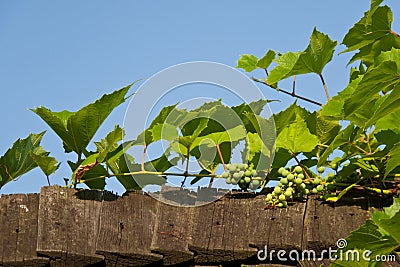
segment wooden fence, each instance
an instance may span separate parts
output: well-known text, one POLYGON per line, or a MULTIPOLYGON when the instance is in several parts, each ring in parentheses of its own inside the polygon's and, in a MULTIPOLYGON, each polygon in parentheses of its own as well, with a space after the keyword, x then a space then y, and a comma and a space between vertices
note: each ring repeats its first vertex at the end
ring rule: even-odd
MULTIPOLYGON (((345 203, 332 205, 321 202, 315 197, 310 197, 306 202, 294 204, 285 209, 264 209, 265 196, 246 193, 231 193, 212 203, 196 207, 181 207, 165 204, 140 191, 127 192, 123 197, 117 197, 111 193, 91 190, 78 190, 54 186, 42 188, 40 194, 26 194, 3 195, 0 199, 0 266, 220 266, 238 266, 245 264, 253 266, 327 266, 329 261, 325 259, 321 262, 305 261, 280 262, 274 257, 272 262, 260 262, 257 258, 257 252, 267 246, 268 250, 315 250, 318 254, 329 247, 336 248, 336 241, 340 238, 344 238, 353 230, 362 225, 369 216, 368 211, 374 208, 382 208, 385 203, 363 199, 345 203)), ((200 194, 205 190, 199 190, 197 201, 201 201, 200 194)), ((399 261, 386 266, 400 266, 399 261)))

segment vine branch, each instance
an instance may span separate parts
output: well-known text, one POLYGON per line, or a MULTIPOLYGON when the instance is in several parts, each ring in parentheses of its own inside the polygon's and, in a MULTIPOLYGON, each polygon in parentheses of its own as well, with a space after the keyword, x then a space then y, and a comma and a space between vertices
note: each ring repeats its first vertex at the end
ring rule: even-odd
POLYGON ((272 86, 264 81, 256 78, 254 77, 252 77, 252 80, 258 83, 260 83, 266 85, 271 88, 276 90, 279 92, 281 92, 291 96, 305 101, 319 106, 322 106, 323 104, 313 100, 306 97, 301 96, 296 94, 277 87, 276 88, 272 86))
POLYGON ((320 78, 323 85, 324 90, 328 101, 330 100, 330 98, 326 83, 323 77, 322 73, 321 73, 319 74, 318 74, 320 78))

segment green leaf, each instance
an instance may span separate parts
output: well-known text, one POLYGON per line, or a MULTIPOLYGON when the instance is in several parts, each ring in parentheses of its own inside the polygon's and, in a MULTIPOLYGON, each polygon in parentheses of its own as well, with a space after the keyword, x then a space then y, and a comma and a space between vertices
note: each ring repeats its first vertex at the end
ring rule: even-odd
POLYGON ((193 148, 201 144, 205 144, 209 146, 210 147, 214 147, 225 142, 229 142, 230 143, 244 139, 246 136, 246 132, 243 126, 239 125, 231 129, 228 129, 222 132, 214 132, 210 134, 196 138, 196 139, 192 144, 193 148))
POLYGON ((389 154, 389 158, 387 162, 385 174, 385 177, 390 174, 393 170, 399 166, 400 166, 400 143, 398 143, 390 150, 389 154))
POLYGON ((364 17, 351 28, 345 36, 342 43, 347 46, 347 49, 342 52, 347 52, 356 50, 366 46, 371 43, 372 43, 390 33, 392 20, 392 15, 391 10, 386 6, 382 7, 378 7, 374 6, 370 11, 365 12, 364 17))
POLYGON ((380 119, 375 123, 375 133, 386 130, 390 130, 398 134, 400 134, 400 125, 398 120, 400 117, 400 110, 393 112, 392 113, 387 115, 380 119))
POLYGON ((400 82, 396 71, 397 67, 395 62, 391 61, 386 61, 376 67, 370 68, 359 83, 354 93, 345 101, 344 108, 345 118, 356 123, 360 126, 364 126, 367 121, 371 118, 371 111, 374 106, 376 101, 379 97, 379 92, 389 92, 400 82))
MULTIPOLYGON (((328 145, 335 139, 341 128, 341 127, 338 122, 339 121, 330 120, 316 112, 314 112, 309 116, 307 120, 307 124, 309 128, 311 133, 316 135, 317 136, 319 140, 319 144, 324 145, 328 145)), ((324 152, 323 146, 318 146, 319 152, 319 156, 323 150, 324 152)))
POLYGON ((71 145, 66 144, 79 154, 81 154, 89 143, 103 122, 116 107, 125 102, 127 93, 131 85, 125 87, 110 94, 105 94, 97 101, 84 107, 68 118, 67 129, 72 138, 73 142, 71 145))
POLYGON ((45 132, 37 134, 30 134, 27 138, 23 139, 19 139, 8 149, 4 155, 0 157, 0 188, 9 182, 37 167, 36 163, 31 156, 31 152, 35 153, 42 155, 48 155, 48 153, 44 152, 39 145, 43 136, 45 132))
POLYGON ((343 108, 346 100, 352 95, 358 86, 363 77, 364 76, 360 76, 357 78, 353 79, 345 89, 341 91, 335 96, 330 99, 322 108, 319 112, 322 116, 329 117, 333 119, 343 120, 345 115, 344 112, 344 108, 343 108))
POLYGON ((107 134, 106 138, 103 139, 99 142, 94 142, 97 148, 97 152, 99 152, 99 154, 97 160, 99 162, 104 162, 104 160, 106 160, 108 153, 112 152, 118 148, 118 142, 122 140, 125 134, 124 135, 124 130, 118 125, 117 124, 111 132, 107 134))
POLYGON ((383 52, 377 57, 376 61, 376 65, 378 65, 386 61, 392 61, 396 63, 397 67, 397 73, 400 73, 400 49, 397 49, 392 47, 391 51, 383 52))
POLYGON ((62 140, 66 147, 74 151, 79 154, 82 154, 98 129, 114 108, 123 103, 126 99, 125 97, 131 85, 125 87, 110 94, 105 94, 97 101, 84 107, 76 112, 63 111, 61 112, 53 112, 48 109, 41 107, 31 110, 42 118, 55 132, 62 140))
POLYGON ((245 70, 246 72, 250 72, 257 68, 258 58, 253 55, 249 54, 243 54, 245 55, 241 55, 240 59, 238 60, 236 68, 241 68, 245 70))
POLYGON ((107 171, 102 165, 98 164, 97 160, 98 154, 92 154, 87 158, 79 165, 76 164, 70 161, 67 161, 72 171, 73 169, 72 180, 74 182, 78 182, 78 180, 85 183, 90 189, 95 189, 104 190, 106 184, 105 180, 105 176, 107 176, 107 171), (86 169, 81 177, 77 177, 78 172, 83 169, 86 169))
POLYGON ((357 250, 360 254, 360 261, 357 262, 357 265, 350 259, 343 258, 334 262, 330 266, 334 267, 338 266, 378 266, 374 260, 377 255, 386 256, 394 252, 394 250, 400 247, 400 203, 399 198, 395 198, 392 206, 388 208, 385 208, 384 212, 377 211, 372 214, 372 219, 366 221, 366 223, 353 232, 346 239, 348 245, 344 248, 339 250, 339 255, 346 255, 346 253, 351 253, 351 250, 357 250), (372 252, 369 256, 370 261, 368 261, 361 256, 363 252, 368 250, 372 252))
MULTIPOLYGON (((177 118, 182 116, 182 112, 177 110, 176 107, 177 104, 173 105, 162 108, 160 112, 153 120, 147 129, 138 135, 135 143, 142 145, 148 145, 152 143, 165 138, 169 138, 170 134, 175 137, 177 135, 173 131, 174 127, 176 132, 176 127, 173 126, 173 124, 177 118), (167 129, 168 133, 161 135, 162 131, 167 129)), ((170 141, 172 140, 167 140, 170 141)))
POLYGON ((276 130, 276 134, 279 135, 282 130, 290 124, 297 121, 306 121, 308 117, 311 113, 305 109, 299 106, 295 103, 291 104, 288 108, 274 115, 274 118, 276 130))
POLYGON ((43 172, 47 177, 54 173, 59 168, 60 164, 54 157, 47 156, 46 154, 42 154, 42 153, 39 154, 31 152, 30 155, 43 172))
POLYGON ((293 70, 296 74, 300 74, 304 73, 304 69, 307 69, 307 73, 312 73, 321 74, 323 69, 327 63, 331 61, 337 42, 330 39, 329 36, 319 32, 315 27, 311 36, 309 44, 305 51, 301 54, 293 70))
MULTIPOLYGON (((296 75, 296 71, 293 71, 294 67, 300 56, 302 52, 287 52, 278 57, 275 61, 277 64, 277 66, 273 68, 270 72, 268 77, 266 81, 269 84, 275 84, 279 81, 294 75, 296 75)), ((306 70, 304 70, 305 74, 306 70)))
POLYGON ((305 121, 297 121, 297 122, 290 124, 281 131, 276 140, 276 146, 287 150, 294 154, 298 152, 309 152, 313 150, 317 146, 318 142, 317 136, 311 134, 309 130, 305 121))
POLYGON ((266 100, 260 99, 260 100, 252 102, 248 104, 247 103, 243 103, 237 106, 233 106, 231 109, 237 114, 245 127, 247 132, 249 132, 256 133, 257 131, 254 126, 252 122, 250 120, 247 114, 252 113, 256 115, 260 115, 263 110, 265 106, 268 102, 272 102, 270 100, 266 100))
POLYGON ((126 154, 122 154, 111 162, 109 162, 109 167, 115 176, 118 181, 122 184, 126 191, 127 190, 138 190, 142 189, 137 183, 133 177, 132 175, 123 175, 131 172, 132 167, 134 163, 134 158, 130 155, 126 154))
POLYGON ((268 148, 260 137, 258 133, 252 133, 248 132, 247 135, 246 142, 247 146, 244 152, 246 156, 244 162, 248 161, 249 166, 251 163, 257 171, 263 171, 267 172, 270 168, 273 154, 272 148, 268 148))
POLYGON ((276 52, 272 50, 270 50, 259 60, 258 61, 256 66, 259 68, 266 69, 268 68, 275 58, 276 54, 276 52))
POLYGON ((282 55, 276 60, 277 66, 271 70, 270 74, 267 79, 267 84, 274 84, 281 80, 295 75, 311 73, 321 74, 323 69, 327 63, 331 61, 337 42, 330 39, 328 35, 323 34, 314 28, 308 47, 302 52, 292 53, 294 52, 289 52, 282 55))
POLYGON ((351 141, 354 134, 354 125, 350 124, 350 125, 345 128, 346 129, 341 130, 329 145, 328 147, 320 157, 319 164, 320 165, 324 165, 324 164, 330 155, 337 149, 341 146, 351 141))

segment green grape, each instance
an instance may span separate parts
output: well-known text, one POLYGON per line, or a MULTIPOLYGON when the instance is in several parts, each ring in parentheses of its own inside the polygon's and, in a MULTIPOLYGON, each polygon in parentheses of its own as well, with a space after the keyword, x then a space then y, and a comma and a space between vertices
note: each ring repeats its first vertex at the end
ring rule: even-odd
POLYGON ((301 173, 297 175, 297 178, 304 179, 305 175, 304 177, 304 174, 301 173))
POLYGON ((305 189, 306 189, 306 184, 305 183, 301 183, 300 186, 300 188, 305 189))
POLYGON ((277 195, 281 194, 281 192, 282 192, 280 187, 277 186, 275 187, 273 192, 277 195))
POLYGON ((221 176, 223 178, 228 178, 229 176, 229 172, 224 171, 221 176))
POLYGON ((266 199, 266 201, 272 201, 273 197, 272 194, 267 194, 266 199))
POLYGON ((331 163, 330 165, 332 169, 337 169, 337 164, 335 163, 331 163))
POLYGON ((327 183, 328 182, 332 182, 334 179, 335 175, 333 173, 329 173, 326 178, 327 183))
POLYGON ((288 186, 291 187, 293 184, 293 182, 289 182, 288 186))
POLYGON ((233 175, 233 178, 236 180, 240 179, 241 177, 239 173, 237 172, 236 171, 233 175))
POLYGON ((286 208, 287 206, 287 201, 283 201, 279 204, 282 204, 282 207, 286 208))
POLYGON ((285 192, 285 196, 289 198, 292 197, 293 193, 292 190, 286 190, 285 192))
POLYGON ((282 187, 282 183, 280 181, 277 186, 282 187))
POLYGON ((253 169, 251 171, 251 175, 254 176, 257 174, 257 171, 253 169))
POLYGON ((298 177, 299 178, 296 178, 294 182, 296 182, 294 183, 298 185, 302 184, 303 180, 302 179, 298 177))
POLYGON ((252 176, 252 172, 250 170, 246 170, 244 174, 246 174, 244 175, 248 177, 252 176))
POLYGON ((282 175, 282 174, 285 170, 285 168, 284 167, 280 167, 278 170, 278 173, 282 175))
POLYGON ((310 193, 309 189, 306 188, 305 190, 305 194, 308 195, 310 193))
POLYGON ((245 172, 244 171, 240 171, 238 172, 241 179, 242 176, 243 177, 245 172))
POLYGON ((233 181, 229 178, 226 178, 226 182, 227 184, 231 184, 232 182, 233 181))
POLYGON ((321 184, 316 187, 316 188, 318 192, 320 192, 324 190, 323 184, 322 186, 321 184))
POLYGON ((296 166, 294 169, 295 172, 298 173, 302 173, 303 171, 301 167, 300 166, 296 166))
POLYGON ((254 186, 257 188, 260 186, 260 181, 258 180, 254 180, 254 178, 251 182, 253 185, 254 186))
POLYGON ((288 178, 281 178, 280 181, 281 184, 286 185, 289 183, 288 178))
POLYGON ((244 180, 246 183, 247 184, 249 184, 251 182, 251 178, 249 177, 245 177, 244 180))
POLYGON ((239 183, 238 183, 240 188, 244 190, 246 190, 248 186, 248 185, 245 181, 244 179, 240 179, 239 183))
POLYGON ((277 206, 281 208, 285 207, 284 206, 284 204, 282 203, 278 203, 277 206))
POLYGON ((236 185, 238 184, 239 180, 235 180, 233 177, 231 180, 231 184, 236 185))
POLYGON ((238 164, 238 168, 244 170, 242 169, 246 169, 246 165, 242 163, 240 164, 238 164))
POLYGON ((315 178, 313 182, 314 185, 319 185, 321 182, 322 181, 318 178, 315 178))
POLYGON ((284 177, 286 177, 291 173, 289 171, 285 169, 282 173, 283 178, 284 177))
POLYGON ((322 173, 326 170, 325 169, 323 166, 319 166, 321 167, 318 167, 317 171, 319 172, 317 173, 322 173))
POLYGON ((287 175, 287 179, 290 181, 293 181, 295 177, 294 175, 290 173, 290 174, 287 175))
POLYGON ((319 191, 315 188, 313 188, 312 191, 312 193, 317 194, 318 192, 319 191))
POLYGON ((244 168, 244 169, 248 169, 249 167, 249 165, 247 164, 243 164, 244 168))
POLYGON ((280 194, 282 195, 278 195, 280 196, 278 197, 280 201, 285 201, 286 199, 286 198, 284 194, 280 194))
POLYGON ((228 168, 230 172, 235 172, 237 168, 236 169, 236 164, 230 164, 228 168))

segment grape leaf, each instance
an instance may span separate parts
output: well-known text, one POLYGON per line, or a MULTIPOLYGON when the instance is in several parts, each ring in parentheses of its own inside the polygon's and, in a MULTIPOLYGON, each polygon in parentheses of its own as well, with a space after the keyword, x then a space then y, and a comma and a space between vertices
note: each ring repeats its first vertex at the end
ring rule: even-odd
MULTIPOLYGON (((148 128, 138 135, 137 139, 136 139, 135 143, 141 145, 148 145, 159 140, 163 138, 167 138, 170 136, 169 134, 161 135, 163 129, 163 124, 169 125, 165 129, 169 131, 174 127, 169 126, 175 121, 176 117, 181 117, 182 113, 176 109, 177 104, 169 106, 163 107, 159 114, 155 117, 151 123, 148 128), (168 120, 168 123, 165 122, 168 120)), ((175 134, 174 132, 170 132, 168 133, 175 134)))
POLYGON ((260 100, 252 102, 248 104, 247 103, 243 103, 237 106, 233 106, 231 109, 238 115, 246 129, 247 132, 251 132, 253 133, 257 132, 252 122, 251 122, 246 114, 250 113, 254 113, 256 115, 260 115, 263 110, 265 106, 271 100, 266 100, 260 99, 260 100))
POLYGON ((106 158, 108 154, 109 153, 117 149, 118 147, 118 142, 121 141, 124 136, 124 130, 117 125, 116 125, 114 129, 109 133, 108 133, 106 137, 99 142, 94 142, 96 146, 99 153, 97 160, 99 162, 103 162, 106 158))
POLYGON ((373 213, 371 219, 367 220, 366 223, 353 232, 346 238, 347 244, 345 248, 339 250, 338 255, 348 255, 353 251, 358 251, 360 256, 358 263, 350 258, 343 257, 337 260, 330 265, 331 267, 344 266, 380 266, 382 262, 376 262, 375 260, 377 255, 386 256, 393 252, 396 248, 400 247, 400 202, 399 198, 395 198, 392 206, 384 209, 384 212, 377 211, 373 213), (362 253, 370 251, 369 256, 367 253, 368 258, 362 257, 362 253))
POLYGON ((267 69, 273 61, 276 55, 276 52, 272 50, 270 50, 260 59, 259 59, 256 65, 258 67, 263 69, 267 69))
MULTIPOLYGON (((274 60, 277 64, 270 72, 268 77, 266 81, 269 84, 275 84, 279 81, 289 77, 296 74, 297 73, 293 70, 302 52, 298 51, 300 52, 288 52, 283 54, 276 59, 274 60)), ((306 70, 303 71, 306 72, 306 70)))
POLYGON ((359 83, 355 91, 344 103, 344 108, 345 118, 356 123, 361 126, 371 117, 371 108, 374 106, 375 102, 379 96, 378 93, 382 91, 387 92, 391 91, 400 81, 396 70, 397 68, 396 63, 392 61, 386 61, 378 66, 370 68, 359 83), (357 118, 361 118, 361 120, 357 120, 357 118))
POLYGON ((35 153, 31 152, 30 155, 35 162, 47 177, 54 173, 59 168, 60 164, 55 158, 42 153, 35 153))
POLYGON ((0 188, 9 182, 37 167, 37 165, 31 155, 32 152, 41 155, 48 155, 48 153, 43 151, 39 145, 43 136, 45 132, 37 134, 31 134, 24 139, 19 139, 15 141, 11 148, 8 149, 4 155, 0 157, 0 188))
POLYGON ((267 79, 267 84, 274 84, 281 80, 295 75, 311 73, 321 74, 323 69, 327 63, 331 61, 337 42, 330 39, 328 35, 323 34, 314 28, 308 47, 302 52, 295 53, 291 52, 285 53, 276 60, 277 66, 271 70, 270 74, 267 79))
POLYGON ((328 158, 336 149, 345 144, 346 144, 352 140, 354 133, 354 129, 355 129, 354 125, 350 124, 345 129, 341 130, 329 145, 328 147, 323 153, 320 157, 319 161, 319 165, 324 165, 324 164, 328 158))
POLYGON ((305 121, 311 113, 305 109, 299 106, 295 102, 292 104, 286 109, 274 115, 275 126, 276 130, 276 134, 279 135, 282 130, 290 124, 297 121, 305 121))
POLYGON ((247 146, 244 151, 244 155, 246 160, 244 162, 248 161, 248 165, 253 164, 254 168, 258 171, 268 171, 271 164, 273 152, 271 148, 266 147, 264 143, 261 139, 258 133, 252 133, 248 132, 246 140, 247 146))
POLYGON ((258 59, 256 56, 249 54, 243 54, 245 55, 241 55, 240 59, 238 60, 236 68, 241 68, 247 72, 250 72, 257 68, 258 59))
POLYGON ((391 171, 392 171, 399 166, 400 166, 400 143, 397 143, 389 152, 389 158, 387 162, 385 174, 385 177, 391 173, 391 171))
POLYGON ((300 56, 294 68, 295 74, 302 74, 304 71, 304 69, 307 69, 307 73, 311 73, 321 74, 323 69, 327 63, 331 61, 337 42, 330 39, 329 36, 320 32, 316 28, 315 27, 311 36, 309 45, 306 49, 300 56))
POLYGON ((134 158, 130 155, 126 154, 122 154, 117 158, 109 163, 109 167, 115 176, 118 181, 122 184, 126 191, 127 190, 140 190, 141 188, 137 183, 133 177, 132 175, 123 175, 131 172, 132 165, 134 164, 134 158))
POLYGON ((62 111, 64 112, 52 112, 51 110, 41 107, 31 110, 42 118, 55 132, 62 140, 66 147, 74 151, 79 154, 82 154, 98 129, 114 108, 123 103, 126 99, 125 97, 132 84, 127 86, 110 94, 105 94, 95 102, 84 107, 76 112, 62 111))
POLYGON ((353 79, 345 89, 341 91, 337 95, 333 97, 324 105, 323 105, 322 109, 318 111, 319 113, 320 114, 326 117, 329 117, 333 119, 343 120, 344 118, 344 109, 343 109, 345 101, 352 95, 358 86, 359 82, 362 80, 363 76, 358 76, 357 78, 353 79))
POLYGON ((309 152, 313 150, 317 145, 319 141, 316 135, 311 134, 309 130, 305 121, 298 121, 288 125, 288 126, 283 129, 277 137, 276 142, 276 146, 282 148, 287 149, 290 153, 294 154, 298 152, 309 152))
POLYGON ((82 161, 79 165, 68 160, 69 167, 73 170, 72 179, 73 182, 78 182, 78 180, 85 183, 90 189, 96 189, 103 190, 106 185, 105 176, 107 176, 107 171, 102 165, 98 164, 97 160, 98 154, 93 154, 88 157, 82 161))
POLYGON ((379 7, 375 5, 368 11, 364 13, 364 17, 359 20, 348 32, 345 36, 342 43, 347 46, 347 49, 342 52, 342 53, 356 50, 364 47, 372 43, 390 33, 392 20, 392 15, 391 11, 388 6, 379 7))

